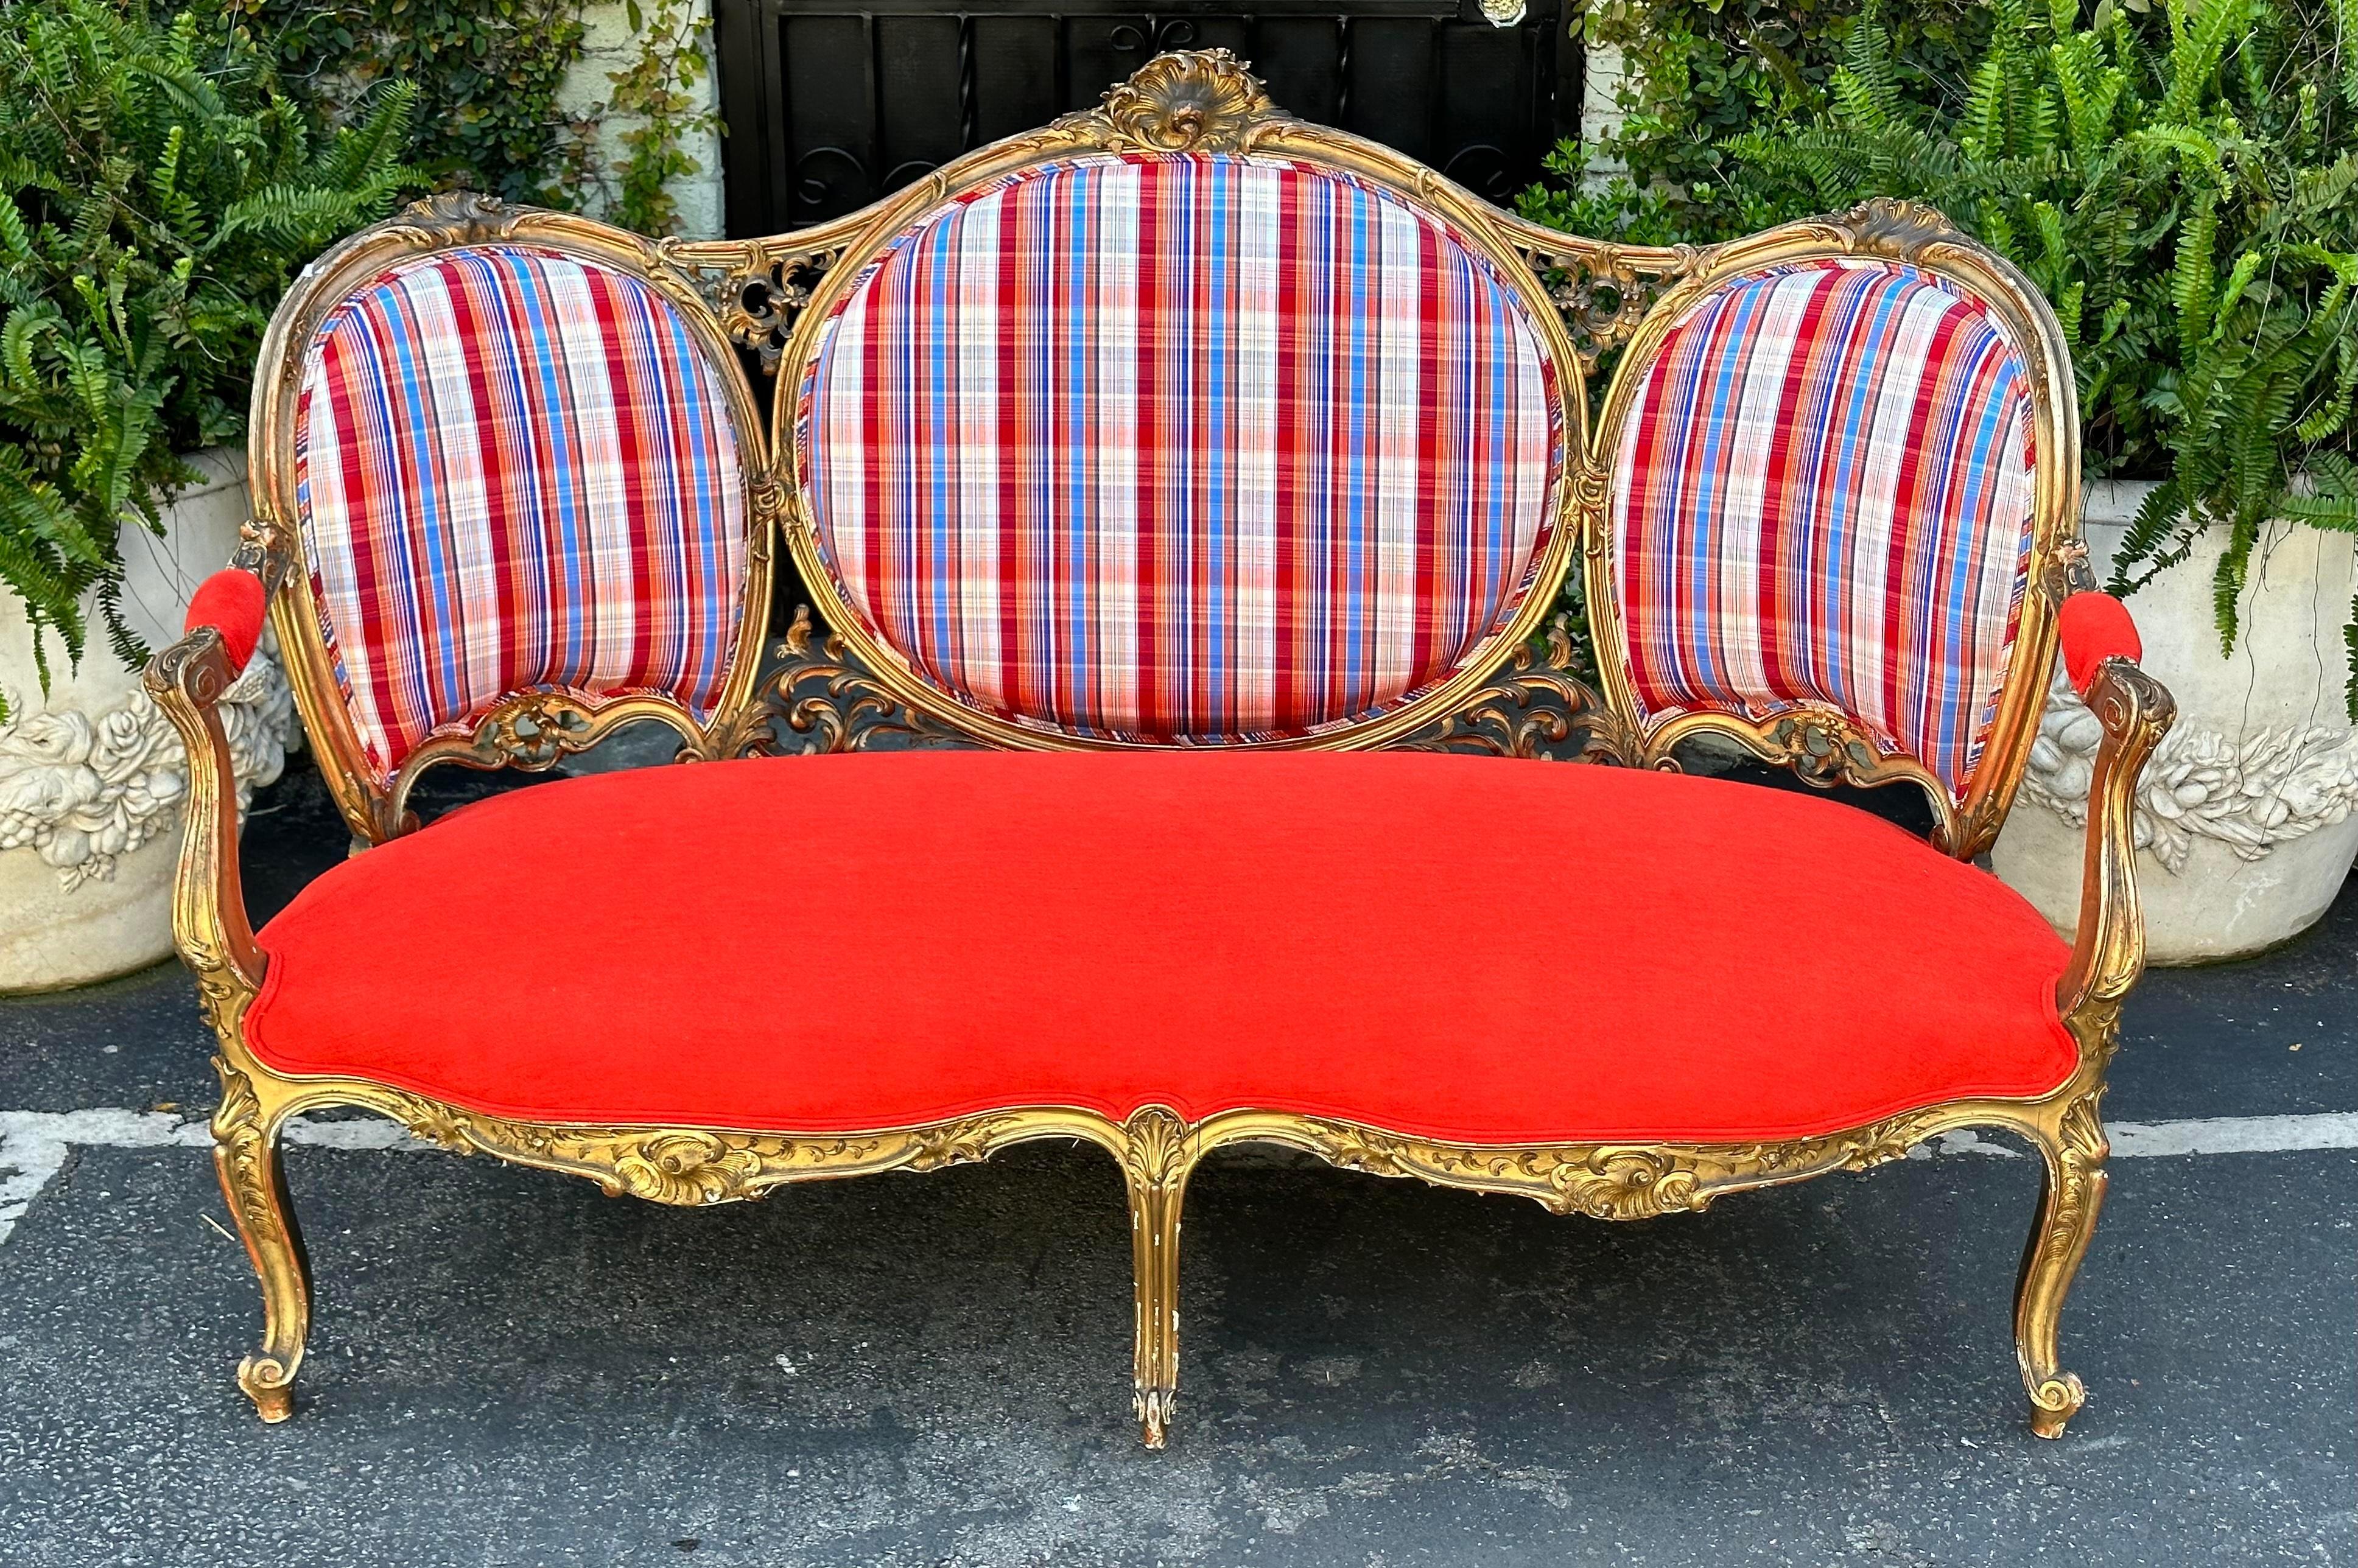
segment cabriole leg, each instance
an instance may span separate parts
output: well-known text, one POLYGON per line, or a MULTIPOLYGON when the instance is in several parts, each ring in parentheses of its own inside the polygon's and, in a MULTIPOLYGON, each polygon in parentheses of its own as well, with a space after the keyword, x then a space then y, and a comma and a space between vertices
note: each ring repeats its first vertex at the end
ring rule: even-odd
POLYGON ((1133 1408, 1146 1448, 1163 1449, 1174 1400, 1177 1369, 1179 1238, 1184 1187, 1194 1162, 1184 1124, 1170 1110, 1150 1107, 1134 1114, 1125 1125, 1124 1171, 1132 1227, 1135 1309, 1133 1408))
POLYGON ((2017 1288, 2015 1319, 2019 1366, 2031 1403, 2030 1429, 2039 1438, 2058 1439, 2086 1397, 2080 1378, 2060 1368, 2058 1336, 2061 1310, 2077 1271, 2089 1247, 2106 1188, 2109 1145, 2097 1112, 2096 1097, 2091 1094, 2071 1103, 2054 1130, 2037 1138, 2044 1165, 2044 1186, 2035 1226, 2027 1244, 2017 1288))
POLYGON ((241 1363, 237 1379, 265 1422, 282 1422, 292 1413, 291 1386, 304 1354, 310 1307, 309 1266, 287 1188, 280 1157, 279 1134, 286 1114, 283 1108, 265 1108, 249 1076, 216 1057, 224 1094, 211 1124, 216 1168, 226 1200, 262 1285, 265 1322, 262 1348, 241 1363))

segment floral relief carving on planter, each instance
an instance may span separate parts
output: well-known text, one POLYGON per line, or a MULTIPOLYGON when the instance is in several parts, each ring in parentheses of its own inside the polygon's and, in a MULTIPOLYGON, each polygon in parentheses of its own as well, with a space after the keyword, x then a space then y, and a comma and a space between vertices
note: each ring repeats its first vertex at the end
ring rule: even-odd
MULTIPOLYGON (((56 869, 61 887, 69 892, 92 881, 112 880, 118 860, 175 827, 186 784, 186 755, 171 726, 142 688, 135 687, 119 704, 94 714, 66 707, 27 714, 16 693, 9 694, 9 711, 21 716, 0 730, 0 850, 27 849, 56 869)), ((249 805, 254 789, 279 777, 288 749, 300 743, 291 692, 273 643, 266 643, 225 694, 220 707, 235 771, 241 811, 249 805)))
MULTIPOLYGON (((2182 725, 2167 735, 2146 768, 2136 796, 2136 841, 2172 874, 2182 871, 2196 838, 2214 838, 2247 862, 2262 860, 2277 846, 2346 819, 2358 806, 2358 732, 2307 724, 2255 730, 2238 740, 2217 731, 2182 725)), ((2089 784, 2102 727, 2059 670, 2021 786, 2024 795, 2078 827, 2085 824, 2089 784)))

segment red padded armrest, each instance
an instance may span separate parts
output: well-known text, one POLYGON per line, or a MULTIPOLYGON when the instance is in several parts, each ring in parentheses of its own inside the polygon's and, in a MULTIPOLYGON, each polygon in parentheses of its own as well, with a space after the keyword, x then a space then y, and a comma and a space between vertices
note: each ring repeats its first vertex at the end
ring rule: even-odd
POLYGON ((2116 656, 2135 661, 2141 657, 2141 642, 2130 611, 2117 600, 2101 591, 2084 590, 2069 595, 2061 608, 2059 622, 2064 660, 2073 688, 2085 697, 2104 660, 2116 656))
POLYGON ((258 642, 266 605, 266 595, 260 579, 249 571, 233 568, 215 572, 201 584, 191 598, 184 623, 184 632, 209 625, 218 632, 235 670, 243 671, 258 642))

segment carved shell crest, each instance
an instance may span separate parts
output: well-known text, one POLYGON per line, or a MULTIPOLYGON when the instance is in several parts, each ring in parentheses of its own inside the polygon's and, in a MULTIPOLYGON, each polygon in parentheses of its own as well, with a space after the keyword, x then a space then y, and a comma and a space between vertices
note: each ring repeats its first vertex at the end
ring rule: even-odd
POLYGON ((1128 143, 1161 151, 1245 151, 1264 127, 1290 118, 1275 108, 1262 84, 1230 50, 1217 49, 1169 53, 1150 62, 1126 81, 1109 91, 1096 116, 1110 131, 1115 145, 1128 143))

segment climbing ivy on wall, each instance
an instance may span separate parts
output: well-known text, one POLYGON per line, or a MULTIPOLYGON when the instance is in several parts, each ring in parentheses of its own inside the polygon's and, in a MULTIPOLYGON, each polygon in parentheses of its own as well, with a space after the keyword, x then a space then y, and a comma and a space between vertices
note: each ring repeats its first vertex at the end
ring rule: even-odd
POLYGON ((719 127, 699 90, 708 78, 708 20, 689 0, 626 0, 633 49, 619 70, 606 73, 611 91, 606 102, 567 107, 566 81, 584 59, 587 0, 222 0, 276 60, 283 79, 333 121, 341 121, 377 81, 398 79, 414 84, 419 102, 406 157, 442 189, 478 189, 514 201, 586 211, 642 232, 669 232, 680 217, 669 183, 701 168, 687 143, 719 127), (611 157, 599 134, 609 116, 624 123, 611 157))
POLYGON ((581 56, 583 0, 227 0, 228 7, 245 16, 256 40, 276 58, 285 82, 336 117, 382 79, 406 80, 419 92, 407 158, 441 187, 480 189, 515 200, 572 207, 582 131, 561 113, 558 95, 568 70, 581 56))
POLYGON ((623 150, 605 216, 621 226, 650 233, 668 232, 676 227, 679 208, 668 187, 673 178, 700 172, 700 162, 685 149, 687 139, 718 129, 719 122, 697 90, 710 71, 706 41, 711 25, 708 15, 698 16, 689 0, 653 0, 644 8, 638 0, 628 0, 626 11, 639 49, 622 70, 609 74, 614 91, 604 108, 608 114, 631 116, 635 123, 618 138, 623 150))

